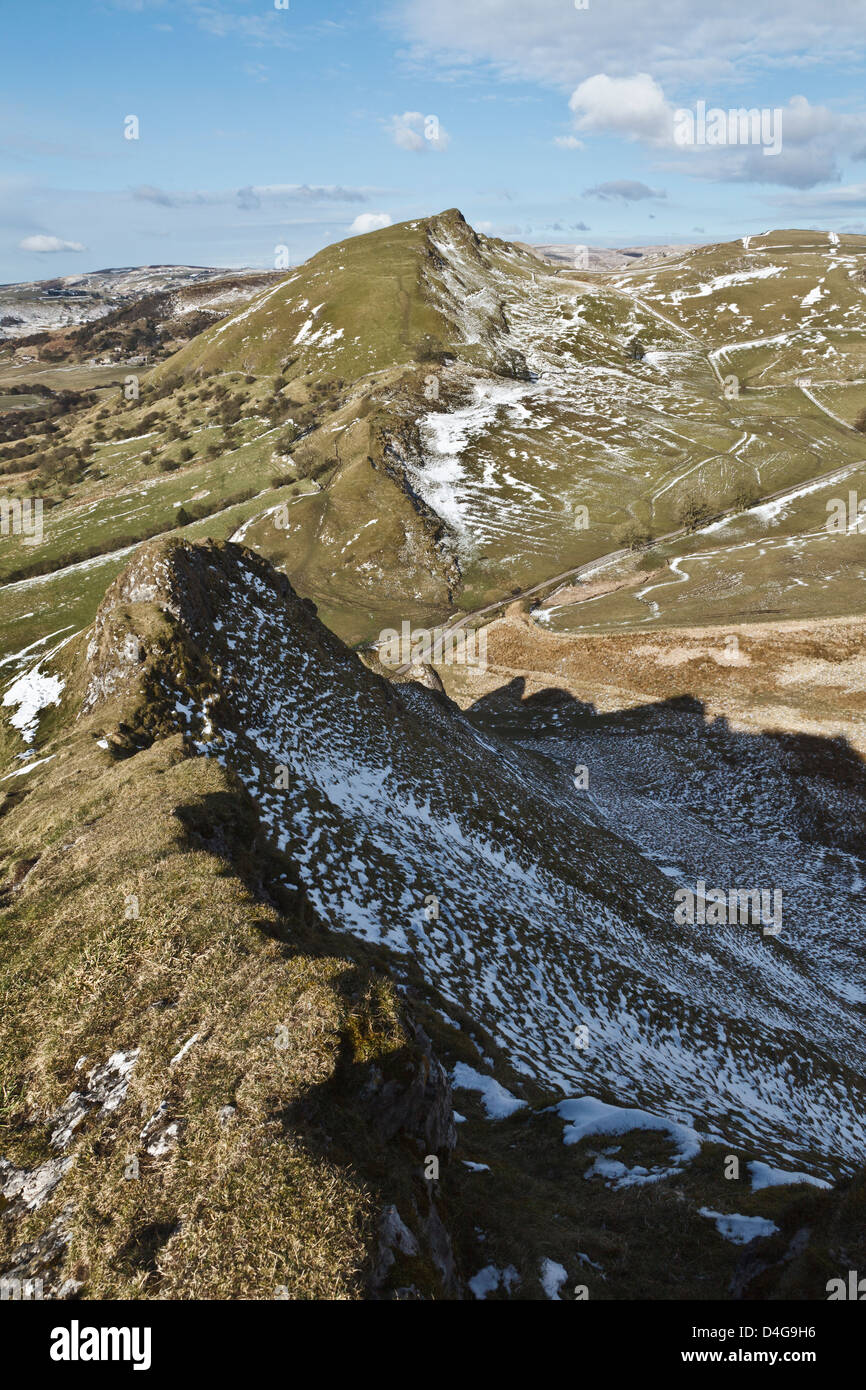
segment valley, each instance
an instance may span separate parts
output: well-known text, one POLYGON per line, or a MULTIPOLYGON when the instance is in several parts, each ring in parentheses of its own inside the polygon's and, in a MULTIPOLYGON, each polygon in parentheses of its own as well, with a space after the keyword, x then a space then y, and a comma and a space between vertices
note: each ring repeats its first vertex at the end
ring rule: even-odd
POLYGON ((593 1298, 818 1298, 842 1259, 866 1261, 862 1217, 866 1147, 863 770, 866 742, 861 496, 866 501, 866 236, 785 230, 719 244, 599 254, 584 272, 555 244, 534 248, 479 234, 454 209, 335 243, 287 273, 123 272, 124 306, 49 328, 33 363, 7 344, 0 356, 0 486, 5 506, 0 548, 0 905, 4 946, 0 1261, 66 1298, 287 1297, 549 1298, 577 1284, 593 1298), (677 892, 767 892, 781 912, 778 935, 754 921, 677 921, 677 892), (405 626, 481 637, 482 661, 385 660, 382 633, 405 626), (38 535, 14 534, 12 505, 40 499, 38 535))

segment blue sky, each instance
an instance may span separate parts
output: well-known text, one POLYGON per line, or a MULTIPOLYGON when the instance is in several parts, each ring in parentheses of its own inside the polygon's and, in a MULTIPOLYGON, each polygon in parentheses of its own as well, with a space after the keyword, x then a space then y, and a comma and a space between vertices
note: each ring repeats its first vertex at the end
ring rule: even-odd
POLYGON ((773 0, 760 6, 737 0, 715 7, 702 0, 552 0, 387 0, 382 4, 290 0, 286 10, 266 0, 20 0, 4 17, 4 80, 0 108, 0 281, 17 281, 110 266, 156 263, 273 266, 276 246, 287 245, 292 264, 350 233, 456 206, 480 229, 515 239, 607 245, 725 239, 779 225, 866 231, 866 0, 773 0), (768 156, 760 144, 682 145, 673 135, 676 111, 707 107, 781 110, 781 150, 768 156), (138 140, 123 136, 127 116, 139 118, 138 140))

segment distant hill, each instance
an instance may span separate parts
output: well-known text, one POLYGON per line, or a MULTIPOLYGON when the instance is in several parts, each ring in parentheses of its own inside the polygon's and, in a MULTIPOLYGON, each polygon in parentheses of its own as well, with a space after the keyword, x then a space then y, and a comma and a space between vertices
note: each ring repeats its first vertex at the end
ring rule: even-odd
MULTIPOLYGON (((40 357, 47 344, 54 360, 82 360, 75 348, 94 342, 85 335, 68 345, 64 340, 70 329, 141 307, 141 318, 165 308, 174 293, 217 281, 237 287, 236 302, 240 302, 246 284, 252 289, 267 281, 268 272, 182 266, 148 266, 115 268, 39 281, 0 285, 0 358, 2 362, 4 343, 40 357)), ((122 337, 110 338, 113 323, 102 324, 101 346, 122 352, 126 345, 122 337)))
POLYGON ((665 244, 615 248, 597 247, 582 243, 552 243, 548 244, 516 242, 521 248, 529 251, 548 264, 570 269, 583 269, 604 271, 625 269, 634 264, 652 264, 696 250, 696 244, 665 244))

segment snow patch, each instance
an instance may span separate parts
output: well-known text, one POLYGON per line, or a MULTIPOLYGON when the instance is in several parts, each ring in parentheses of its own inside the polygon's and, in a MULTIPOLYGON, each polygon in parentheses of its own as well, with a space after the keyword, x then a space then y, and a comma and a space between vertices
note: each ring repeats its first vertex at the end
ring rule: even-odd
POLYGON ((25 742, 32 742, 36 735, 41 711, 52 705, 58 705, 65 683, 61 678, 44 674, 38 665, 18 678, 9 686, 3 698, 3 707, 17 707, 9 722, 20 732, 25 742))
POLYGON ((766 1218, 736 1214, 722 1214, 707 1208, 700 1208, 699 1214, 714 1221, 718 1232, 726 1239, 736 1244, 746 1244, 753 1240, 769 1236, 777 1232, 778 1228, 773 1222, 766 1218))
POLYGON ((492 1077, 483 1075, 464 1063, 458 1062, 453 1071, 453 1085, 457 1088, 480 1092, 488 1117, 498 1119, 506 1118, 519 1109, 524 1107, 525 1103, 513 1096, 492 1077))
POLYGON ((560 1301, 560 1291, 567 1278, 567 1271, 562 1265, 546 1258, 542 1261, 540 1281, 547 1297, 554 1301, 560 1301))
POLYGON ((752 1191, 762 1190, 767 1187, 806 1183, 825 1189, 831 1188, 832 1184, 824 1180, 808 1174, 796 1172, 788 1172, 770 1166, 760 1161, 752 1161, 747 1165, 751 1176, 752 1191))

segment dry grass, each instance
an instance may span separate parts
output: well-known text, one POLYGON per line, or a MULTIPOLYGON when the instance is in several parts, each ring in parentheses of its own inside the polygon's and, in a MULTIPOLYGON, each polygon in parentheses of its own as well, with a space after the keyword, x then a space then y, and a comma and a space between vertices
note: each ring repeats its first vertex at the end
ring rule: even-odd
MULTIPOLYGON (((3 1229, 4 1259, 23 1241, 35 1238, 63 1208, 73 1207, 66 1273, 85 1283, 87 1297, 357 1298, 366 1286, 381 1198, 356 1164, 346 1110, 363 1133, 363 1100, 340 1092, 341 1068, 382 1069, 408 1049, 394 986, 347 959, 324 954, 301 923, 254 895, 222 854, 194 843, 219 828, 224 850, 239 839, 253 852, 256 832, 238 789, 215 761, 186 758, 178 735, 117 762, 96 744, 91 719, 68 737, 42 781, 33 772, 29 794, 2 819, 7 871, 29 857, 37 861, 19 890, 7 894, 2 926, 0 1058, 0 1152, 22 1167, 51 1157, 49 1118, 90 1069, 118 1051, 140 1050, 125 1100, 115 1111, 88 1114, 69 1147, 75 1163, 45 1207, 3 1229), (148 1155, 140 1131, 161 1104, 179 1139, 163 1156, 148 1155), (336 1087, 333 1135, 308 1119, 305 1106, 336 1087), (171 1061, 194 1034, 198 1039, 174 1066, 171 1061), (125 1176, 131 1155, 138 1159, 138 1178, 125 1176), (134 896, 139 916, 127 917, 134 896)), ((390 1157, 397 1170, 408 1161, 397 1142, 390 1157)))

